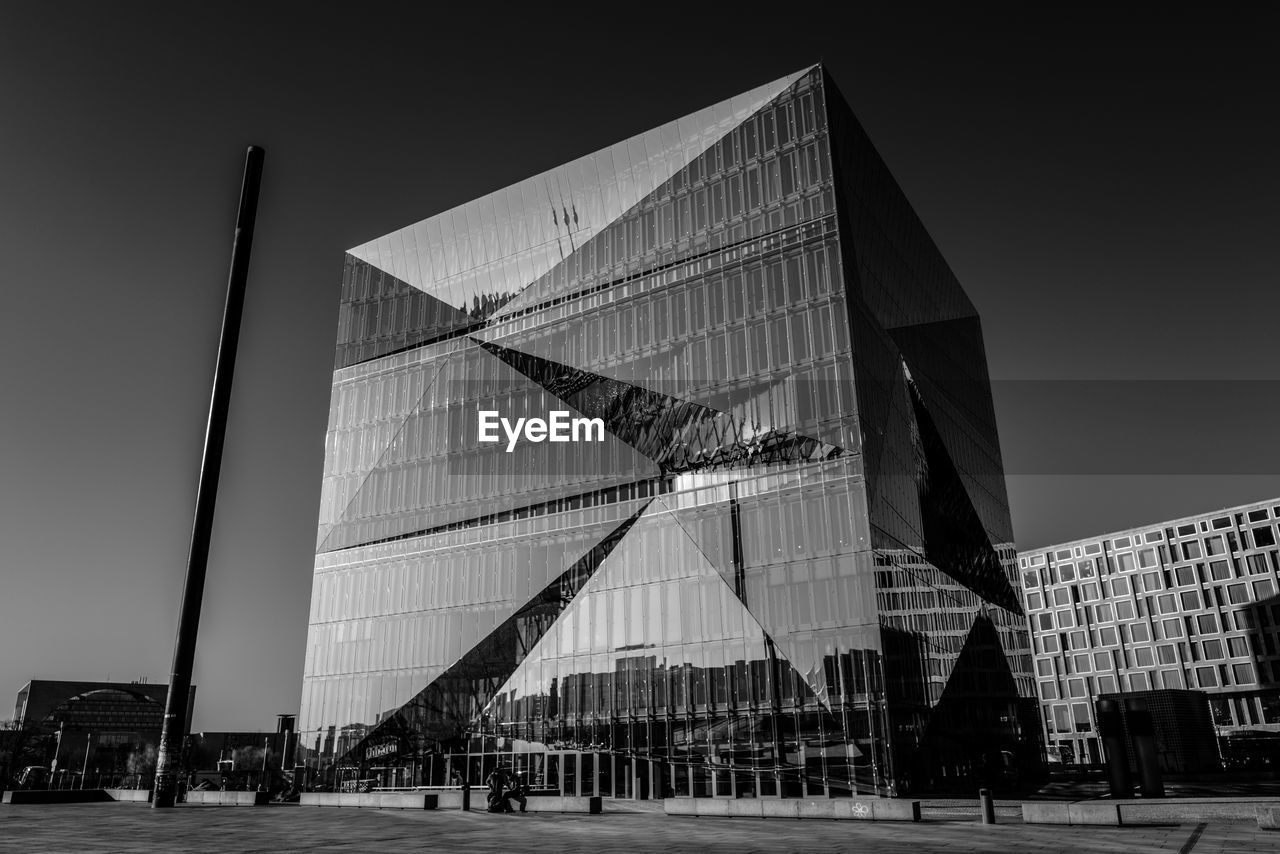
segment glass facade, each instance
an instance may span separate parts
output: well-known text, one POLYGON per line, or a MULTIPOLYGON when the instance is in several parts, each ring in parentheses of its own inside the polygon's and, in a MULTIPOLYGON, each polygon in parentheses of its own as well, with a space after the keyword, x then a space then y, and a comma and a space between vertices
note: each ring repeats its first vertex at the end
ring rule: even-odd
POLYGON ((349 251, 345 265, 300 724, 312 786, 478 784, 498 762, 529 774, 533 787, 612 796, 779 797, 922 791, 1013 772, 1039 754, 1031 666, 980 326, 976 313, 824 70, 817 65, 349 251), (480 412, 543 420, 558 410, 602 425, 596 441, 480 440, 480 412))
POLYGON ((1105 759, 1098 736, 1095 701, 1099 695, 1175 689, 1206 691, 1225 759, 1233 760, 1232 739, 1250 739, 1241 763, 1260 758, 1280 741, 1280 551, 1277 544, 1280 498, 1022 553, 1018 555, 1027 617, 1034 640, 1037 683, 1047 744, 1064 763, 1097 763, 1105 759))

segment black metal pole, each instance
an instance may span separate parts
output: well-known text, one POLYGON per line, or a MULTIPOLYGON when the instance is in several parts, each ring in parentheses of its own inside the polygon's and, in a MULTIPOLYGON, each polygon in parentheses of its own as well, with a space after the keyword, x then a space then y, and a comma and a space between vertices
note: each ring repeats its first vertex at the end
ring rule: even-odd
POLYGON ((218 351, 198 489, 189 556, 154 782, 153 808, 170 808, 176 804, 178 767, 186 726, 192 672, 229 406, 264 155, 262 147, 250 146, 247 150, 233 244, 226 302, 218 351))

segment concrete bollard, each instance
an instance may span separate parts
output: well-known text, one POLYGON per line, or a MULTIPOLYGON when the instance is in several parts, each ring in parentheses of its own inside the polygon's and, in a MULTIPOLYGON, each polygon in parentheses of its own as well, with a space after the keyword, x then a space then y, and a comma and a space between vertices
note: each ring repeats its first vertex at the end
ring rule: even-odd
POLYGON ((981 822, 984 824, 996 824, 994 800, 989 789, 983 788, 979 793, 981 816, 981 822))
POLYGON ((470 811, 470 785, 465 783, 462 786, 462 802, 461 809, 464 811, 470 811))

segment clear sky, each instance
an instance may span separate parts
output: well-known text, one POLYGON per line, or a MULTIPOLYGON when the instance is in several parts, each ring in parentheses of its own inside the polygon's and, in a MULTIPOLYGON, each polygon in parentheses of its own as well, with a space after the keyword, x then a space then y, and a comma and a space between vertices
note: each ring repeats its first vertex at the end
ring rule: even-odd
POLYGON ((507 17, 495 4, 362 3, 30 3, 0 2, 0 485, 0 702, 30 678, 167 680, 187 550, 244 146, 264 145, 267 159, 196 667, 196 729, 267 729, 298 706, 343 250, 822 59, 982 314, 1019 546, 1034 546, 1280 495, 1280 465, 1271 435, 1278 407, 1275 341, 1280 305, 1280 124, 1274 12, 1216 6, 1188 14, 1157 4, 992 5, 841 4, 836 15, 815 4, 540 5, 526 18, 507 17))

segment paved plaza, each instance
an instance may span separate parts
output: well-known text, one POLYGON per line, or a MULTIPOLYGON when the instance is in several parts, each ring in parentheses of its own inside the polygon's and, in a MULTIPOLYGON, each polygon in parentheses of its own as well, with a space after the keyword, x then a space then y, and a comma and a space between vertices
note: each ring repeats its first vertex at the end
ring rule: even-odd
POLYGON ((928 821, 918 824, 692 818, 667 817, 660 813, 612 813, 599 816, 535 814, 496 815, 457 811, 385 811, 288 806, 207 808, 182 806, 170 811, 155 811, 137 804, 100 804, 0 806, 0 851, 28 854, 203 852, 282 854, 289 852, 529 852, 589 852, 593 854, 660 851, 727 852, 870 852, 892 854, 928 854, 932 852, 1029 852, 1033 854, 1106 852, 1208 854, 1280 851, 1280 832, 1260 831, 1253 822, 1170 825, 1157 827, 1085 828, 1008 823, 985 827, 970 821, 928 821))

